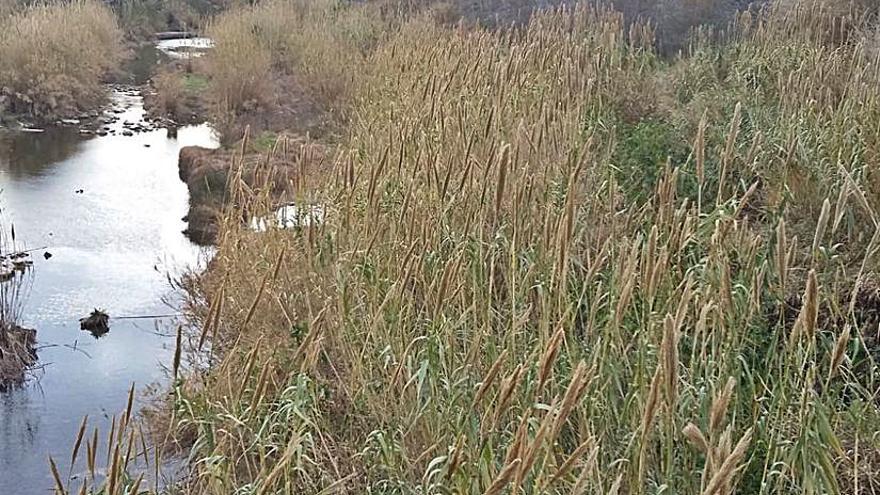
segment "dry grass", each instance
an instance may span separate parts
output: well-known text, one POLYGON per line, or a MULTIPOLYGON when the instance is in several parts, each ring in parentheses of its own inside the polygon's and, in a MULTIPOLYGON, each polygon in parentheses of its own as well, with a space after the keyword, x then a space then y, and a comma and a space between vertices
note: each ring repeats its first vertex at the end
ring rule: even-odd
POLYGON ((274 184, 240 180, 238 160, 229 179, 231 199, 212 270, 191 281, 190 313, 198 331, 181 336, 181 350, 203 348, 200 361, 176 380, 169 430, 187 439, 193 472, 179 489, 192 494, 262 493, 548 493, 871 493, 877 491, 879 404, 876 258, 880 197, 874 172, 880 152, 880 70, 859 40, 839 44, 820 33, 825 21, 803 4, 799 15, 779 11, 741 19, 723 43, 696 40, 687 56, 669 62, 656 55, 650 28, 626 29, 622 14, 584 6, 536 14, 522 30, 451 29, 417 17, 371 50, 356 83, 347 137, 333 167, 316 176, 307 160, 289 181, 300 203, 327 205, 326 220, 307 228, 252 233, 240 220, 268 209, 274 184))
POLYGON ((114 15, 103 3, 96 0, 76 0, 69 3, 54 3, 40 4, 20 10, 0 22, 0 85, 12 99, 14 112, 47 119, 74 114, 91 106, 103 96, 104 90, 101 81, 108 71, 118 66, 121 54, 121 35, 114 15))
MULTIPOLYGON (((262 115, 268 123, 252 122, 263 130, 278 132, 290 125, 314 133, 322 131, 324 121, 338 122, 344 119, 354 90, 354 80, 370 49, 374 46, 386 24, 378 15, 378 8, 368 4, 343 8, 332 0, 305 2, 301 0, 271 0, 254 5, 233 9, 214 20, 208 31, 217 44, 207 57, 207 74, 211 79, 211 96, 215 103, 215 119, 223 129, 228 128, 243 115, 262 115)), ((233 139, 240 138, 240 131, 233 139)))

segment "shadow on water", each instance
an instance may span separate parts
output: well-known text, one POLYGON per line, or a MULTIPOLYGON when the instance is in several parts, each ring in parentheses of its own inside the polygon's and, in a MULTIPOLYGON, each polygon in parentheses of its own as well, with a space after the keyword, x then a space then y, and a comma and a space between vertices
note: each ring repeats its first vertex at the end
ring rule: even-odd
POLYGON ((68 158, 74 154, 80 144, 84 139, 75 128, 49 127, 42 133, 22 133, 0 132, 0 168, 16 178, 36 177, 44 175, 53 165, 68 158))
POLYGON ((145 44, 137 47, 133 57, 127 62, 123 68, 123 76, 120 82, 133 85, 142 85, 147 83, 155 71, 157 66, 170 60, 168 56, 166 55, 153 44, 145 44))

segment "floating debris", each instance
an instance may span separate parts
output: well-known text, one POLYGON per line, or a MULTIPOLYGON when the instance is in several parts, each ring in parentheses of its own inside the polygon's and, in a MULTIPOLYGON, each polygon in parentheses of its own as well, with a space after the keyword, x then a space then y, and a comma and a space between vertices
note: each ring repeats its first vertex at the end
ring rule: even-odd
POLYGON ((81 330, 87 330, 96 338, 100 337, 109 332, 109 315, 105 312, 96 308, 89 316, 80 319, 80 324, 81 330))
POLYGON ((48 260, 54 256, 49 252, 47 251, 46 253, 45 251, 43 255, 44 259, 48 260))

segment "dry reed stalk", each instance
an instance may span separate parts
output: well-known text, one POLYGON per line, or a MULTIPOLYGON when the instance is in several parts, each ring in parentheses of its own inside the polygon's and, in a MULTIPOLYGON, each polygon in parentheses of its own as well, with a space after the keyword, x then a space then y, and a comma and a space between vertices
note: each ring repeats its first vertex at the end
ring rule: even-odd
POLYGON ((591 370, 588 370, 585 361, 580 361, 577 366, 570 382, 564 394, 560 408, 553 425, 550 436, 551 442, 557 438, 563 426, 567 420, 571 412, 575 408, 588 384, 591 370))
POLYGON ((92 440, 86 444, 87 448, 87 456, 89 473, 94 481, 95 478, 96 470, 96 459, 98 444, 98 431, 96 427, 93 431, 92 440))
POLYGON ((710 454, 711 452, 709 444, 699 427, 692 423, 688 423, 682 431, 682 432, 691 444, 701 452, 705 454, 710 454))
POLYGON ((829 200, 827 197, 823 203, 819 219, 818 219, 811 251, 815 263, 815 258, 817 254, 826 229, 830 214, 831 205, 829 200))
POLYGON ((646 460, 647 448, 652 428, 659 404, 659 399, 661 384, 663 380, 663 367, 662 362, 658 364, 651 382, 649 392, 646 401, 639 429, 641 433, 638 457, 638 482, 639 486, 644 486, 644 481, 646 466, 645 467, 646 460))
POLYGON ((515 391, 518 387, 524 375, 525 369, 522 364, 519 364, 513 373, 502 381, 496 400, 496 405, 492 423, 492 429, 496 424, 506 410, 512 398, 515 391))
POLYGON ((776 244, 775 255, 777 275, 780 287, 780 295, 784 297, 788 272, 788 260, 787 255, 788 251, 785 221, 782 217, 777 225, 776 234, 776 244))
POLYGON ((724 423, 724 419, 728 409, 736 385, 736 381, 733 377, 729 377, 724 387, 715 397, 710 408, 710 413, 709 428, 710 436, 712 436, 720 430, 724 423))
POLYGON ((818 319, 819 308, 818 283, 815 269, 811 269, 807 278, 807 282, 803 298, 803 304, 797 320, 792 331, 791 342, 798 342, 803 336, 809 341, 814 340, 818 319))
POLYGON ((493 481, 489 488, 485 491, 483 495, 497 495, 501 493, 515 475, 521 463, 521 459, 515 459, 508 464, 507 464, 493 481))
POLYGON ((744 458, 751 441, 753 431, 750 427, 742 436, 731 453, 726 457, 710 480, 702 494, 705 495, 713 495, 717 493, 725 486, 729 484, 736 472, 740 468, 740 464, 744 458))
MULTIPOLYGON (((523 455, 521 456, 522 462, 520 465, 515 477, 515 486, 522 486, 522 482, 525 477, 532 468, 540 450, 544 448, 545 439, 552 427, 556 402, 555 398, 539 427, 531 444, 527 446, 523 443, 523 455)), ((552 437, 547 440, 552 444, 552 437)))
POLYGON ((847 324, 844 329, 844 330, 838 338, 833 349, 829 367, 828 382, 837 375, 846 356, 846 349, 849 343, 851 335, 851 327, 847 324))
POLYGON ((615 320, 614 319, 615 327, 619 327, 622 322, 624 314, 634 290, 637 280, 636 266, 637 262, 639 249, 638 248, 641 243, 641 239, 637 239, 632 244, 629 255, 626 259, 625 263, 621 272, 621 276, 623 285, 619 294, 614 314, 615 320))
POLYGON ((749 188, 740 200, 735 211, 733 215, 734 218, 739 218, 744 208, 748 205, 751 198, 756 192, 761 182, 756 180, 749 188))
POLYGON ((569 493, 572 495, 581 495, 586 492, 587 483, 589 480, 589 475, 591 474, 591 470, 585 466, 581 471, 574 485, 569 493))
POLYGON ((844 180, 842 185, 841 185, 837 201, 835 207, 835 217, 833 222, 831 231, 832 235, 836 233, 843 218, 847 210, 846 203, 849 197, 849 181, 844 180))
POLYGON ((49 455, 48 461, 50 465, 51 471, 55 485, 55 491, 57 495, 66 495, 67 493, 65 486, 61 479, 58 469, 52 457, 49 455))
POLYGON ((661 342, 660 353, 662 357, 663 364, 664 384, 667 411, 670 416, 674 414, 677 395, 678 367, 679 362, 678 349, 678 331, 672 316, 667 314, 664 323, 664 331, 663 338, 661 342))
POLYGON ((526 447, 529 425, 529 421, 532 417, 530 413, 528 414, 523 414, 521 418, 515 434, 513 443, 508 448, 504 463, 506 465, 512 462, 513 460, 522 458, 526 447))
POLYGON ((503 144, 499 152, 498 165, 498 173, 496 183, 496 192, 494 202, 494 216, 496 223, 500 217, 501 209, 504 196, 510 158, 511 148, 509 144, 503 144))
POLYGON ((496 359, 490 367, 490 368, 479 387, 474 397, 473 404, 475 406, 480 403, 497 377, 504 362, 508 354, 508 350, 505 349, 496 359))
POLYGON ((81 421, 80 426, 77 433, 77 437, 74 443, 71 455, 70 462, 70 466, 67 479, 71 479, 73 472, 74 467, 81 447, 88 421, 88 415, 85 415, 81 421))
POLYGON ((578 461, 583 457, 587 450, 592 448, 596 452, 598 452, 598 445, 595 445, 596 441, 595 437, 590 437, 583 442, 566 458, 546 484, 545 489, 550 487, 557 481, 567 475, 578 461))
POLYGON ((702 213, 702 206, 703 188, 706 183, 706 128, 709 124, 709 117, 705 110, 700 118, 700 122, 697 128, 697 135, 694 140, 693 149, 694 158, 696 163, 697 175, 697 214, 702 213))
POLYGON ((546 380, 551 376, 553 366, 565 336, 565 331, 564 326, 560 326, 548 342, 539 362, 538 385, 537 384, 536 394, 540 393, 546 383, 546 380))

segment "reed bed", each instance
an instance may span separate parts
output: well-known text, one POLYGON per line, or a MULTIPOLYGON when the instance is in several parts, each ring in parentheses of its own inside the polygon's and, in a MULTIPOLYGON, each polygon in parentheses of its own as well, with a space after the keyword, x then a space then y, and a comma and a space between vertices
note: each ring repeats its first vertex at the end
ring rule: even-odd
POLYGON ((65 116, 74 116, 83 110, 91 108, 105 94, 101 82, 108 72, 118 67, 122 55, 121 34, 115 16, 102 2, 95 0, 76 0, 63 3, 40 3, 27 7, 22 6, 4 19, 0 18, 0 84, 5 97, 11 99, 11 112, 25 114, 35 118, 50 119, 65 116))
MULTIPOLYGON (((176 379, 167 420, 170 441, 185 449, 192 471, 175 489, 185 493, 567 494, 572 493, 873 493, 880 489, 880 407, 876 369, 880 300, 876 273, 878 191, 875 184, 880 114, 878 63, 860 33, 870 20, 851 17, 835 37, 828 30, 845 24, 814 2, 740 18, 722 40, 697 33, 686 54, 672 61, 657 57, 650 26, 626 26, 619 12, 585 5, 536 13, 525 27, 507 30, 441 27, 424 17, 411 19, 376 47, 360 70, 348 135, 332 167, 302 158, 290 185, 300 203, 325 205, 325 221, 308 227, 251 232, 240 219, 269 209, 271 184, 230 178, 231 202, 212 269, 190 280, 190 312, 196 331, 181 333, 173 369, 176 379)), ((271 152, 262 171, 270 178, 271 152)))
POLYGON ((273 105, 291 105, 290 98, 306 98, 319 104, 328 113, 340 112, 342 104, 352 93, 353 71, 363 63, 366 51, 376 43, 387 23, 381 19, 379 8, 369 3, 344 7, 334 0, 307 1, 299 0, 271 0, 252 5, 231 9, 213 20, 208 29, 208 35, 215 40, 215 46, 207 56, 207 74, 212 79, 211 92, 218 120, 234 119, 236 114, 264 109, 273 105), (295 76, 296 84, 304 88, 304 95, 282 93, 290 89, 287 80, 295 76))

